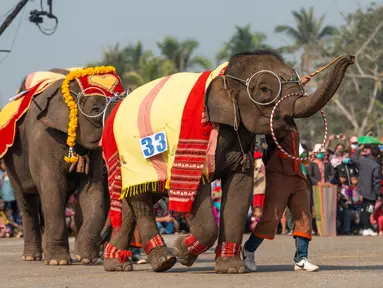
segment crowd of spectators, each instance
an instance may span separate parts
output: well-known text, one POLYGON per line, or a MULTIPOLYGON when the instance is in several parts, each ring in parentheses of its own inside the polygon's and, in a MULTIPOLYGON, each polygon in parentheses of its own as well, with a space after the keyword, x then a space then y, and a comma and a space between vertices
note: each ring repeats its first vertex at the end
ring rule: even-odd
POLYGON ((7 172, 5 170, 5 166, 3 160, 0 160, 0 238, 4 238, 15 237, 19 238, 23 236, 22 227, 22 221, 19 207, 15 199, 14 193, 11 185, 9 179, 7 172))
MULTIPOLYGON (((318 234, 315 218, 316 214, 313 201, 313 187, 321 183, 327 183, 336 187, 337 195, 336 219, 337 235, 357 235, 370 236, 383 235, 383 204, 382 189, 383 183, 381 157, 381 150, 382 146, 376 144, 370 145, 358 145, 358 138, 354 136, 348 139, 344 134, 338 135, 331 135, 325 146, 320 150, 321 144, 314 145, 313 149, 309 149, 306 145, 302 144, 303 153, 309 155, 315 152, 319 152, 313 160, 303 162, 303 170, 307 177, 313 220, 313 235, 318 234)), ((294 223, 291 213, 287 207, 282 218, 277 231, 282 234, 292 234, 294 227, 294 223)), ((250 231, 258 210, 254 208, 262 207, 262 203, 258 201, 260 192, 255 192, 253 206, 249 211, 248 220, 245 230, 250 231)), ((255 166, 254 192, 260 184, 256 184, 259 178, 259 173, 264 173, 264 169, 255 166)), ((255 153, 255 159, 259 158, 259 154, 261 149, 255 153)), ((264 195, 264 186, 261 186, 263 190, 264 195)))

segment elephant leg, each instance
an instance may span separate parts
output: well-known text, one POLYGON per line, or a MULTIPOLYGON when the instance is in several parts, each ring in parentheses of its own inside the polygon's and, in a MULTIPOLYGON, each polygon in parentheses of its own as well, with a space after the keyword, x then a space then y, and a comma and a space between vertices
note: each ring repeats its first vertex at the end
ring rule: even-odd
POLYGON ((36 194, 24 194, 22 195, 20 191, 15 191, 15 195, 21 195, 23 202, 18 201, 23 204, 20 206, 23 207, 22 212, 23 229, 24 237, 24 250, 23 254, 22 259, 26 261, 42 261, 42 240, 40 220, 39 213, 40 212, 39 205, 39 197, 36 190, 36 194))
POLYGON ((174 244, 174 250, 181 264, 187 266, 192 266, 199 254, 201 254, 214 245, 215 242, 218 236, 218 229, 212 208, 211 189, 209 184, 205 185, 201 183, 193 204, 190 219, 190 228, 191 234, 187 235, 178 236, 174 244))
POLYGON ((100 246, 98 243, 101 231, 105 222, 105 217, 103 213, 104 209, 104 199, 102 182, 93 182, 90 186, 86 186, 79 194, 78 203, 81 208, 82 222, 75 241, 75 252, 77 260, 81 261, 82 264, 86 265, 91 264, 95 264, 98 262, 100 250, 100 246))
MULTIPOLYGON (((44 245, 44 263, 48 265, 67 265, 72 263, 69 252, 68 232, 66 227, 65 218, 65 213, 66 193, 67 189, 66 180, 58 177, 64 177, 58 173, 55 177, 43 167, 39 172, 43 175, 50 175, 44 178, 53 177, 47 181, 40 181, 38 189, 40 191, 40 195, 45 224, 44 237, 45 238, 44 245)), ((43 179, 43 177, 39 177, 39 179, 43 179)))
POLYGON ((142 242, 144 246, 144 250, 147 255, 152 268, 155 272, 162 272, 167 270, 174 266, 177 260, 175 255, 169 250, 159 232, 155 219, 153 208, 153 196, 149 193, 143 193, 129 198, 128 197, 128 202, 135 215, 142 242))
POLYGON ((244 264, 240 257, 241 246, 246 219, 250 204, 253 188, 253 175, 251 169, 246 172, 229 175, 222 179, 222 192, 220 222, 220 233, 216 253, 215 271, 218 273, 245 273, 246 271, 244 264))
MULTIPOLYGON (((41 219, 40 214, 40 199, 38 191, 32 178, 29 173, 28 169, 21 157, 15 156, 12 152, 8 152, 3 159, 5 162, 8 174, 14 193, 16 199, 21 211, 23 225, 24 243, 24 249, 22 259, 26 261, 42 261, 42 226, 40 222, 41 219)), ((17 136, 15 146, 20 145, 20 144, 16 142, 21 140, 17 136)))
POLYGON ((104 249, 104 269, 107 271, 132 271, 133 267, 132 263, 128 257, 131 256, 131 252, 129 250, 130 243, 136 226, 134 215, 127 202, 125 198, 122 202, 122 222, 121 227, 115 228, 112 230, 112 234, 110 240, 105 242, 104 249))

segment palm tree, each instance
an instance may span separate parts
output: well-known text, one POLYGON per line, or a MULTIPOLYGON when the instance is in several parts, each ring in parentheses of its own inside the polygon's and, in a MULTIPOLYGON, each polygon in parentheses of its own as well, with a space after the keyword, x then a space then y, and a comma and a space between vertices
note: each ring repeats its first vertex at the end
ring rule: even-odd
POLYGON ((251 29, 250 24, 247 25, 242 27, 238 26, 234 26, 236 30, 228 42, 225 43, 223 48, 219 51, 216 57, 217 63, 222 63, 220 62, 228 60, 234 55, 242 52, 251 51, 258 49, 270 49, 270 47, 263 42, 268 38, 264 33, 256 32, 252 32, 251 29))
POLYGON ((120 49, 120 44, 118 43, 113 46, 109 46, 105 49, 103 51, 102 61, 95 61, 88 64, 87 66, 106 66, 110 65, 115 67, 116 69, 117 74, 121 75, 126 72, 126 66, 125 57, 123 51, 123 49, 120 49))
POLYGON ((104 50, 102 59, 101 61, 88 64, 88 66, 107 65, 115 66, 117 74, 121 76, 122 83, 132 89, 136 88, 152 80, 177 72, 177 71, 172 61, 164 59, 154 56, 152 52, 144 50, 142 42, 139 41, 135 44, 130 44, 125 47, 121 48, 118 42, 115 46, 109 46, 104 50))
POLYGON ((126 83, 130 89, 134 90, 136 88, 148 82, 177 72, 177 69, 174 64, 173 61, 154 56, 151 51, 145 51, 140 57, 137 64, 137 68, 124 73, 122 76, 124 83, 126 83))
POLYGON ((315 19, 313 6, 308 9, 302 8, 299 12, 295 11, 292 12, 296 24, 296 28, 286 25, 280 25, 275 28, 275 33, 284 33, 294 41, 293 45, 287 47, 288 51, 291 53, 297 52, 298 50, 303 49, 301 65, 301 73, 309 73, 313 60, 327 54, 323 46, 325 40, 337 33, 337 29, 333 26, 327 25, 323 27, 325 15, 315 19))
POLYGON ((207 70, 211 68, 211 63, 206 57, 200 56, 192 56, 195 51, 199 46, 198 40, 193 39, 189 39, 182 41, 180 41, 175 38, 171 36, 166 36, 161 42, 157 42, 157 45, 161 52, 161 55, 167 59, 173 61, 174 64, 178 72, 187 71, 198 67, 207 70))

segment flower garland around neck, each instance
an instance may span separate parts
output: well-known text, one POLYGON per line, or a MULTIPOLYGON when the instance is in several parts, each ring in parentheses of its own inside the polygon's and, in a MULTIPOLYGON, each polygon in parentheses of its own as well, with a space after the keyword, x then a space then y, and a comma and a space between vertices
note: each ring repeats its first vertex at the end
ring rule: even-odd
POLYGON ((76 131, 78 124, 78 120, 77 105, 71 94, 70 89, 70 82, 75 79, 87 76, 97 75, 104 74, 112 73, 116 73, 116 69, 112 66, 97 66, 99 67, 94 67, 75 70, 70 72, 65 78, 62 85, 62 93, 64 100, 67 105, 69 109, 69 118, 68 133, 67 144, 69 147, 69 151, 68 156, 65 156, 64 159, 67 163, 75 163, 79 160, 75 153, 74 148, 76 137, 76 131))

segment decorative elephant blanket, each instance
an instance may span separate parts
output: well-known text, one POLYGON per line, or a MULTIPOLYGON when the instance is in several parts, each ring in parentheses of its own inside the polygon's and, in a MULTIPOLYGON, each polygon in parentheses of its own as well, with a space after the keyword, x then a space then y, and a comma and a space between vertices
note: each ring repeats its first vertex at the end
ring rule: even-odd
MULTIPOLYGON (((40 94, 48 88, 53 83, 60 80, 64 80, 66 76, 64 72, 68 73, 72 71, 85 68, 83 67, 72 67, 74 68, 58 69, 52 69, 52 71, 40 71, 31 73, 26 77, 24 82, 25 90, 21 91, 19 90, 17 95, 11 98, 9 103, 0 111, 0 159, 4 156, 10 147, 13 145, 16 133, 16 125, 18 120, 27 112, 34 97, 40 94)), ((120 78, 115 74, 107 74, 103 75, 96 75, 84 77, 77 79, 76 80, 84 96, 99 95, 101 91, 107 96, 111 96, 113 92, 121 92, 124 90, 121 84, 120 78)))
POLYGON ((125 197, 131 197, 147 191, 162 191, 169 190, 169 210, 185 213, 190 212, 195 195, 202 177, 208 177, 214 170, 214 159, 217 137, 218 126, 214 129, 213 125, 205 120, 204 113, 204 98, 206 90, 213 79, 223 73, 228 63, 224 63, 215 70, 201 73, 178 73, 152 81, 136 89, 125 98, 109 117, 105 127, 101 143, 109 173, 109 186, 111 198, 111 218, 113 226, 113 212, 120 219, 121 199, 125 197))

